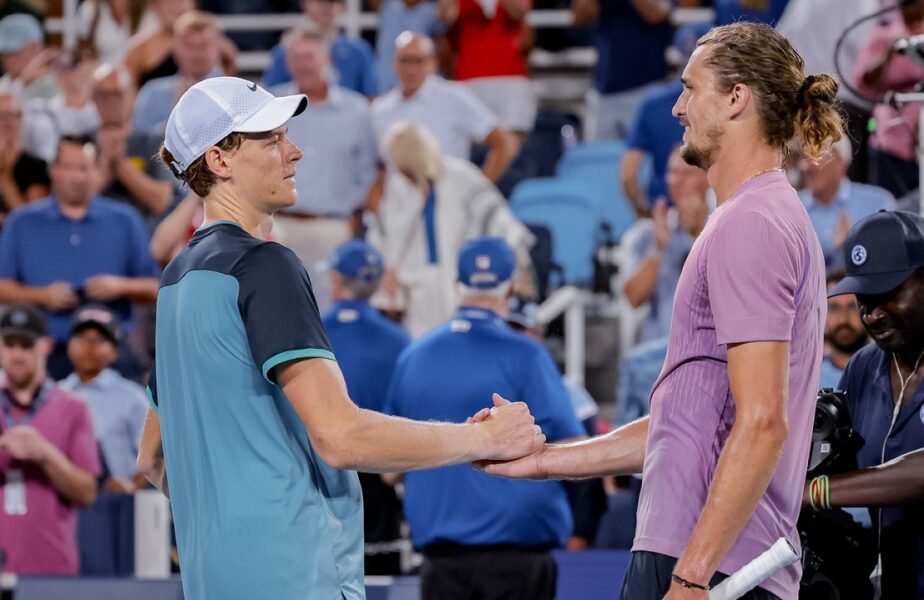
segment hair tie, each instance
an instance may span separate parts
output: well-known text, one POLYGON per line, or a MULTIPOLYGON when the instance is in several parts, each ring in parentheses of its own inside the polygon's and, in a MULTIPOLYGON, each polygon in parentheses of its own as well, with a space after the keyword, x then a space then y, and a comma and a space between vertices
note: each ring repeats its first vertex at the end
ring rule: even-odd
POLYGON ((807 75, 804 79, 798 91, 796 101, 796 106, 801 109, 807 105, 807 95, 808 91, 816 80, 818 76, 814 75, 807 75))

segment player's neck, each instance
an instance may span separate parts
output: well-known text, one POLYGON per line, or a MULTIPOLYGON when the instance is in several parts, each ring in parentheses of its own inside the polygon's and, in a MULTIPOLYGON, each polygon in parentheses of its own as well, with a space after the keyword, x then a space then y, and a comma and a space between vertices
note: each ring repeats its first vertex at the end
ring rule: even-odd
POLYGON ((757 175, 781 168, 782 160, 781 152, 762 143, 737 143, 732 139, 726 139, 723 143, 714 162, 707 172, 707 178, 716 195, 717 205, 721 205, 730 197, 746 182, 757 175))
POLYGON ((272 216, 261 211, 248 202, 242 201, 230 193, 216 190, 204 200, 204 215, 203 226, 219 221, 231 221, 237 224, 248 233, 254 237, 261 239, 267 238, 272 228, 272 216))

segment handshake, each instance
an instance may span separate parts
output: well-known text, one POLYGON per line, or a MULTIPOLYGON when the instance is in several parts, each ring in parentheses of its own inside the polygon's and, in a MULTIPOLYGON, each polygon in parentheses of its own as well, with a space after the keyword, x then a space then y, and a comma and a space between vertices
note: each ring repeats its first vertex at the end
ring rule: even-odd
POLYGON ((491 475, 510 478, 543 479, 544 475, 540 460, 545 450, 545 437, 525 403, 508 401, 495 392, 493 399, 494 407, 485 408, 466 420, 466 423, 474 425, 482 435, 484 441, 478 454, 482 458, 472 463, 473 467, 491 475))

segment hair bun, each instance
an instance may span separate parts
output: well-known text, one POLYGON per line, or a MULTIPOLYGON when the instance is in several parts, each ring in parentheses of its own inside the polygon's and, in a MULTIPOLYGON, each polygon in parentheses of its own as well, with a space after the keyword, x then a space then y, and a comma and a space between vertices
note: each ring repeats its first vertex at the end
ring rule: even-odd
POLYGON ((837 80, 827 74, 807 75, 802 83, 798 91, 796 103, 799 108, 805 108, 815 102, 828 105, 834 104, 839 86, 837 80))

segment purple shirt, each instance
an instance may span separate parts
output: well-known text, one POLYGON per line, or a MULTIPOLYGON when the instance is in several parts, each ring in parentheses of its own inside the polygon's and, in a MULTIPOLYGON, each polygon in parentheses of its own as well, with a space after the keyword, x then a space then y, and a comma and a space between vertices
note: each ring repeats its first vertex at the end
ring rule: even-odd
MULTIPOLYGON (((727 344, 757 341, 790 341, 790 353, 787 408, 789 431, 778 466, 756 509, 718 570, 730 575, 784 536, 798 549, 799 541, 796 526, 804 486, 821 358, 826 305, 824 265, 820 245, 802 203, 783 173, 770 173, 747 181, 711 215, 704 230, 695 243, 682 271, 676 292, 669 346, 664 368, 652 391, 648 442, 638 514, 638 526, 633 550, 680 556, 702 511, 720 455, 735 420, 735 403, 730 391, 727 366, 727 344)), ((801 568, 797 563, 775 574, 760 586, 783 599, 797 599, 801 568)))
MULTIPOLYGON (((37 464, 13 460, 8 452, 0 451, 0 545, 7 553, 6 570, 22 575, 77 575, 79 565, 76 539, 77 515, 75 508, 58 495, 42 469, 37 464), (7 515, 4 510, 4 494, 5 474, 10 468, 22 469, 25 481, 26 515, 7 515)), ((35 428, 76 466, 97 476, 100 470, 99 458, 89 409, 85 402, 53 385, 48 385, 45 400, 31 418, 17 409, 9 411, 16 424, 26 424, 35 428)), ((5 409, 0 412, 3 433, 15 424, 7 421, 5 409)), ((4 384, 0 389, 0 406, 5 406, 7 402, 4 384)))

